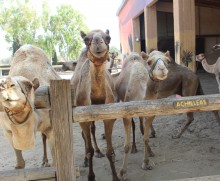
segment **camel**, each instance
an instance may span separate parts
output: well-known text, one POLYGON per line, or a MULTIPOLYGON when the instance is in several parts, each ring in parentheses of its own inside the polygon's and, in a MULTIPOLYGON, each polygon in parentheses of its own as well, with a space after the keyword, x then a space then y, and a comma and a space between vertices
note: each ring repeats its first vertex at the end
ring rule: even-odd
POLYGON ((14 149, 16 157, 16 164, 15 169, 21 169, 25 167, 25 162, 22 155, 22 150, 32 149, 34 145, 35 137, 35 132, 38 131, 42 132, 48 139, 52 154, 53 159, 54 161, 54 138, 53 133, 50 122, 49 110, 39 111, 34 108, 34 91, 39 87, 39 81, 36 77, 32 82, 30 80, 22 76, 16 76, 10 77, 10 76, 0 82, 0 101, 5 111, 0 114, 1 125, 3 129, 4 134, 8 139, 14 149))
POLYGON ((207 62, 211 62, 209 60, 209 56, 205 56, 205 54, 200 54, 196 56, 196 61, 201 62, 203 67, 207 72, 215 75, 217 83, 218 83, 218 89, 220 94, 220 54, 219 52, 217 60, 214 64, 210 64, 207 62))
POLYGON ((216 45, 215 44, 212 48, 213 50, 217 50, 220 49, 220 44, 216 45))
MULTIPOLYGON (((147 85, 149 81, 157 81, 166 79, 168 74, 167 65, 170 61, 170 56, 168 51, 164 53, 158 51, 154 51, 148 55, 143 52, 142 51, 141 56, 135 52, 126 57, 125 62, 119 75, 116 81, 116 90, 119 100, 126 102, 129 101, 140 101, 146 99, 146 93, 148 89, 148 85, 147 85)), ((123 180, 127 180, 127 165, 128 153, 131 148, 130 143, 130 135, 132 123, 131 118, 123 118, 125 133, 124 157, 122 166, 120 170, 119 177, 123 180)), ((148 169, 152 169, 152 166, 149 164, 148 151, 151 152, 150 148, 148 144, 149 139, 146 135, 150 126, 147 121, 145 124, 145 134, 143 138, 144 140, 144 160, 141 168, 148 169)))
MULTIPOLYGON (((49 60, 45 52, 40 48, 33 45, 28 44, 21 46, 15 53, 13 59, 10 69, 9 74, 9 76, 22 76, 27 78, 30 80, 34 80, 34 78, 38 78, 39 81, 41 86, 49 86, 50 84, 50 80, 58 79, 62 79, 61 78, 54 69, 51 65, 49 60)), ((42 165, 45 166, 49 166, 48 161, 46 147, 46 137, 43 133, 42 135, 43 147, 43 161, 42 165)))
MULTIPOLYGON (((166 79, 162 81, 156 81, 150 78, 148 82, 147 81, 147 86, 146 99, 158 99, 165 98, 172 95, 177 94, 183 96, 187 96, 202 95, 204 94, 198 77, 196 74, 186 67, 181 65, 176 64, 174 60, 170 59, 172 60, 170 64, 168 66, 168 71, 169 69, 168 75, 166 79)), ((178 134, 173 136, 173 138, 180 138, 181 136, 191 123, 194 119, 192 111, 188 113, 186 113, 187 117, 187 119, 186 123, 182 129, 178 134)), ((154 121, 155 116, 150 116, 152 117, 146 117, 149 127, 149 123, 151 126, 151 137, 155 137, 155 131, 152 125, 153 119, 154 121)), ((140 119, 140 126, 142 134, 144 135, 145 140, 149 133, 149 128, 147 129, 145 125, 145 130, 143 130, 143 119, 140 119)), ((132 120, 133 136, 133 146, 132 144, 133 153, 137 151, 135 141, 135 135, 134 130, 135 128, 134 123, 132 120)), ((218 111, 212 111, 219 125, 220 125, 220 120, 219 116, 218 111)), ((154 155, 150 148, 149 149, 149 154, 153 156, 154 155)), ((143 170, 145 167, 142 166, 143 170)))
POLYGON ((69 71, 74 71, 77 63, 77 61, 67 61, 69 62, 64 62, 62 65, 62 69, 61 67, 62 71, 66 71, 71 70, 69 71))
MULTIPOLYGON (((80 32, 86 46, 82 51, 76 66, 75 72, 71 79, 71 83, 74 94, 73 99, 73 106, 81 106, 97 104, 102 104, 113 103, 115 100, 115 91, 113 82, 110 74, 106 68, 105 64, 108 56, 110 39, 109 31, 104 32, 101 30, 93 30, 87 34, 82 31, 80 32)), ((83 133, 82 135, 84 139, 85 143, 85 160, 88 160, 89 166, 88 181, 95 181, 95 175, 93 169, 93 163, 94 149, 92 145, 91 136, 92 129, 90 128, 92 124, 91 122, 85 122, 80 124, 83 133)), ((116 171, 115 166, 115 155, 114 150, 112 144, 112 133, 113 127, 115 120, 104 120, 104 126, 105 134, 107 145, 106 155, 110 163, 111 168, 112 172, 112 181, 119 181, 116 171)))
POLYGON ((110 73, 112 73, 112 69, 115 61, 115 59, 118 55, 118 53, 116 52, 109 52, 109 60, 110 62, 109 69, 108 69, 110 73))

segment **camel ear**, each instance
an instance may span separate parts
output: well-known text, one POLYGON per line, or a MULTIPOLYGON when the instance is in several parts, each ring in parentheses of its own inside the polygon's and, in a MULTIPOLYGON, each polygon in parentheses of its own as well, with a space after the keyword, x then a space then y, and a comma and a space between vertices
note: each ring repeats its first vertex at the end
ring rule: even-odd
POLYGON ((39 86, 40 85, 39 80, 38 78, 34 78, 33 82, 32 80, 34 90, 36 90, 39 86))
POLYGON ((105 33, 108 35, 110 34, 109 30, 107 29, 105 33))
POLYGON ((167 49, 167 53, 166 51, 165 55, 167 58, 167 63, 169 64, 171 62, 171 58, 170 53, 167 49))
POLYGON ((81 34, 82 39, 84 39, 86 35, 83 31, 80 31, 80 36, 81 34))
POLYGON ((167 49, 167 52, 165 54, 166 57, 170 58, 170 53, 167 49))
POLYGON ((147 60, 149 57, 146 53, 142 51, 141 53, 141 57, 145 60, 147 60))

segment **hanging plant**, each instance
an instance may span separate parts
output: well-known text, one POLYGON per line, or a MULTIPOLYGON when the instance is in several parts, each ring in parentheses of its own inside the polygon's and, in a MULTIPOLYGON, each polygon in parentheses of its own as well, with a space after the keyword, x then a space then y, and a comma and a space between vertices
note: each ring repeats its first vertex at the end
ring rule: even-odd
POLYGON ((187 51, 183 50, 183 54, 182 61, 188 68, 188 64, 191 62, 192 62, 193 53, 191 51, 185 50, 187 51))

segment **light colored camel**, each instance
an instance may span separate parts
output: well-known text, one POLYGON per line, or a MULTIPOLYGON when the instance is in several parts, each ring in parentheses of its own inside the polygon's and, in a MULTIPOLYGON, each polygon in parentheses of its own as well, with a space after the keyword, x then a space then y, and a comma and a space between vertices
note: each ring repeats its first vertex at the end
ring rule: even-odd
POLYGON ((211 73, 215 75, 217 83, 218 83, 218 88, 220 93, 220 54, 217 60, 214 64, 210 65, 209 65, 207 61, 208 59, 209 58, 204 55, 206 54, 200 54, 196 56, 196 61, 201 62, 203 67, 205 70, 206 71, 209 73, 211 73))
MULTIPOLYGON (((116 81, 116 91, 118 96, 120 100, 125 102, 130 101, 140 101, 146 99, 146 93, 148 89, 147 85, 149 81, 157 81, 166 79, 168 73, 167 66, 170 60, 169 52, 164 53, 157 51, 155 51, 148 55, 143 52, 142 51, 141 56, 136 53, 133 53, 126 57, 125 62, 122 68, 121 72, 116 81)), ((122 180, 127 180, 127 162, 129 150, 131 149, 130 142, 130 135, 132 123, 131 118, 123 118, 125 133, 124 156, 123 163, 119 175, 122 180)), ((145 131, 143 139, 144 141, 144 160, 142 166, 143 169, 152 169, 151 165, 149 164, 148 151, 151 152, 150 148, 148 145, 149 138, 147 133, 150 126, 146 120, 145 125, 145 131)))
POLYGON ((211 48, 214 50, 220 49, 220 44, 216 45, 215 45, 211 48))
MULTIPOLYGON (((33 45, 27 44, 21 47, 15 52, 9 73, 9 76, 22 76, 27 78, 30 80, 34 80, 34 77, 38 79, 40 83, 40 86, 49 86, 50 84, 50 80, 58 79, 62 78, 59 76, 51 65, 49 60, 45 52, 40 48, 33 45)), ((42 134, 43 146, 43 153, 44 151, 43 157, 43 161, 42 165, 47 166, 48 166, 48 161, 46 147, 46 138, 44 134, 42 134)))
POLYGON ((46 135, 49 142, 52 154, 54 160, 54 138, 50 122, 49 110, 45 110, 40 112, 34 108, 34 90, 38 89, 39 83, 38 79, 34 79, 32 82, 28 79, 22 76, 16 76, 10 77, 10 76, 0 82, 0 101, 5 111, 0 113, 0 123, 3 129, 4 134, 9 140, 15 152, 17 162, 15 168, 20 169, 25 167, 25 162, 22 155, 22 150, 32 149, 34 145, 35 136, 35 132, 39 131, 46 135))
MULTIPOLYGON (((85 43, 86 47, 82 51, 76 67, 75 72, 71 80, 71 82, 74 94, 74 106, 82 106, 94 104, 103 104, 112 103, 115 101, 114 86, 110 73, 106 70, 106 66, 105 64, 108 56, 110 39, 109 31, 104 32, 100 30, 94 30, 86 34, 81 31, 81 36, 85 43)), ((88 180, 93 181, 95 180, 95 175, 93 169, 93 161, 94 149, 92 145, 91 136, 91 132, 90 127, 92 123, 90 122, 86 122, 84 123, 80 123, 83 132, 83 136, 85 143, 85 152, 86 150, 85 160, 88 160, 89 166, 88 180)), ((116 171, 115 166, 115 155, 114 150, 112 144, 112 133, 113 127, 115 120, 104 120, 105 138, 106 136, 107 146, 106 155, 110 163, 111 168, 112 172, 112 181, 119 181, 116 171)))

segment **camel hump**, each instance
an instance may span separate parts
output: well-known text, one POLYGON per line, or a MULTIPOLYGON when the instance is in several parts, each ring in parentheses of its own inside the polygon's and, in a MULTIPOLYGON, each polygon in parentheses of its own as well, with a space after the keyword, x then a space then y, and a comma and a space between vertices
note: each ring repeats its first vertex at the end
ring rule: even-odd
POLYGON ((36 62, 36 61, 39 62, 47 62, 51 63, 50 62, 46 54, 42 49, 35 46, 33 45, 28 44, 21 46, 15 53, 13 59, 12 66, 17 63, 25 60, 29 59, 29 61, 36 62))
POLYGON ((13 59, 9 73, 10 76, 16 76, 20 75, 32 80, 35 78, 39 78, 40 85, 49 85, 50 80, 55 79, 61 79, 61 78, 56 72, 52 66, 45 52, 40 48, 36 47, 37 46, 26 44, 28 45, 24 45, 17 50, 14 55, 13 59))

